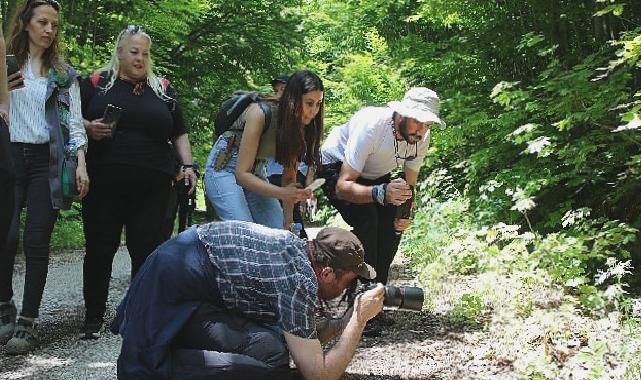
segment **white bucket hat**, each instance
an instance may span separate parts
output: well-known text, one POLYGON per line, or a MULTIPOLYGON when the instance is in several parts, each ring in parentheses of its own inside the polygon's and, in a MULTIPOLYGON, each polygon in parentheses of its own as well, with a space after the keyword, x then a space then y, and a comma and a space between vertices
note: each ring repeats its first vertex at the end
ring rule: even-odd
POLYGON ((440 124, 441 128, 447 125, 438 117, 440 106, 440 100, 437 94, 433 90, 423 87, 413 87, 406 92, 402 101, 392 101, 387 104, 391 109, 403 116, 412 118, 422 123, 432 122, 440 124))

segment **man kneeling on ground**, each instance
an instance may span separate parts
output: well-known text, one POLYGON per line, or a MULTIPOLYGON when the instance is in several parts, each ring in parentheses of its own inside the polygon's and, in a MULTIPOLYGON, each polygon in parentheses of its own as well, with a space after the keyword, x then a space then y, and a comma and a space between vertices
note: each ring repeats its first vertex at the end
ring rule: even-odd
POLYGON ((343 318, 316 325, 315 315, 321 308, 321 302, 338 297, 358 275, 369 280, 376 276, 373 268, 364 263, 363 244, 350 232, 336 228, 323 228, 314 240, 303 240, 284 230, 275 230, 248 222, 226 221, 193 227, 160 246, 146 261, 133 281, 112 325, 112 332, 121 334, 123 341, 118 363, 118 379, 216 379, 267 378, 290 378, 289 353, 303 377, 310 379, 338 379, 344 372, 354 353, 366 322, 382 310, 384 293, 383 285, 363 293, 355 299, 353 307, 343 318), (340 339, 332 349, 324 353, 320 345, 340 335, 340 339))

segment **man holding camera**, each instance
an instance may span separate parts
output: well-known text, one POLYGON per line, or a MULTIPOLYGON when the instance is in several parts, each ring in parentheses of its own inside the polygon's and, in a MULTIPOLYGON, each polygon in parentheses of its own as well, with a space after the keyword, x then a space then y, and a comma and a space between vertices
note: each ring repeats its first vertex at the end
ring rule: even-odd
POLYGON ((414 87, 407 91, 402 101, 390 101, 386 107, 367 107, 359 111, 346 123, 332 129, 321 149, 323 166, 318 176, 326 179, 323 189, 331 204, 338 210, 345 221, 352 226, 355 234, 363 244, 365 251, 365 261, 374 267, 377 273, 376 282, 387 284, 389 269, 398 248, 402 231, 409 227, 413 202, 413 188, 416 184, 420 168, 429 146, 430 130, 433 124, 445 125, 439 118, 440 101, 435 91, 422 87, 414 87), (392 174, 402 163, 402 173, 392 180, 392 174))
POLYGON ((289 353, 304 378, 338 379, 343 374, 356 349, 366 322, 382 310, 385 289, 381 284, 360 294, 344 317, 317 324, 315 318, 322 309, 322 302, 338 297, 357 276, 373 279, 376 275, 372 267, 364 263, 363 246, 353 233, 337 228, 323 228, 313 240, 303 240, 284 230, 278 230, 243 221, 224 221, 192 227, 159 247, 144 263, 119 308, 112 327, 112 332, 121 334, 123 341, 118 363, 118 379, 201 379, 210 378, 243 379, 251 378, 290 379, 293 374, 289 367, 289 353), (340 335, 340 339, 332 349, 325 353, 320 345, 340 335))

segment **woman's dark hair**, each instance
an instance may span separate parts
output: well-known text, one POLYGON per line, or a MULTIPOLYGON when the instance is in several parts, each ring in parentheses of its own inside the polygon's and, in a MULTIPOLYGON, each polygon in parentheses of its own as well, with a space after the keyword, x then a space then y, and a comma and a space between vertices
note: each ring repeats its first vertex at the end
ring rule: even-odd
MULTIPOLYGON (((19 67, 22 67, 27 61, 29 53, 29 38, 28 33, 25 29, 33 17, 35 9, 41 6, 51 6, 58 14, 60 10, 60 4, 54 0, 27 0, 23 5, 16 10, 11 31, 7 50, 16 56, 19 67)), ((59 74, 63 74, 65 70, 63 66, 64 58, 59 44, 61 32, 60 26, 50 46, 45 51, 43 55, 44 69, 54 68, 59 74)))
POLYGON ((318 112, 310 124, 304 126, 301 121, 303 109, 303 95, 316 90, 323 92, 324 88, 322 81, 316 74, 307 70, 300 70, 290 76, 279 102, 279 121, 276 140, 276 161, 287 167, 294 166, 296 161, 303 161, 309 166, 319 167, 320 163, 320 144, 323 132, 324 99, 318 112))

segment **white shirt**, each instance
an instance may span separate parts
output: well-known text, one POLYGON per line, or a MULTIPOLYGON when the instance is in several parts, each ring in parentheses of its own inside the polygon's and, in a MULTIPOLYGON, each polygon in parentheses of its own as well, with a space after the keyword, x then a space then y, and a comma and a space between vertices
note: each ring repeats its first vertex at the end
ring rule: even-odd
MULTIPOLYGON (((48 77, 36 77, 32 72, 30 60, 22 68, 25 87, 10 92, 10 100, 9 125, 11 141, 16 142, 36 144, 44 144, 50 141, 49 129, 45 115, 45 105, 48 81, 48 77)), ((76 79, 70 87, 70 107, 69 122, 70 136, 69 147, 72 152, 87 144, 87 139, 82 120, 80 89, 76 79)))
MULTIPOLYGON (((394 134, 392 124, 393 111, 387 107, 366 107, 357 112, 347 123, 333 128, 323 144, 321 150, 322 163, 327 164, 341 161, 346 163, 352 168, 360 173, 364 179, 375 179, 390 173, 397 165, 396 153, 394 146, 394 134)), ((418 155, 414 160, 406 161, 398 158, 399 164, 404 163, 405 167, 418 173, 429 148, 430 135, 429 129, 422 141, 418 143, 418 155)), ((409 156, 414 154, 416 147, 408 144, 404 141, 398 141, 398 151, 401 156, 409 156)))

